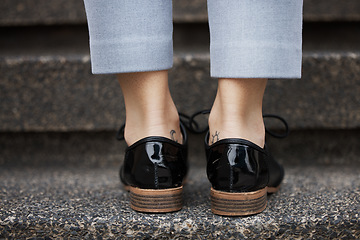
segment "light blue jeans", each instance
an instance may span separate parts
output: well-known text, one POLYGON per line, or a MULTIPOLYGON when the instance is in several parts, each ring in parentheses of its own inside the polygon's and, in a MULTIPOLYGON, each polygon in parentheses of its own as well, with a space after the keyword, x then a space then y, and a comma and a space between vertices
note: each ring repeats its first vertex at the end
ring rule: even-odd
MULTIPOLYGON (((222 78, 301 78, 302 48, 302 0, 207 0, 210 32, 210 52, 211 76, 222 78)), ((172 0, 84 0, 88 22, 92 68, 92 72, 96 74, 151 71, 162 70, 171 68, 173 63, 173 49, 172 0)))

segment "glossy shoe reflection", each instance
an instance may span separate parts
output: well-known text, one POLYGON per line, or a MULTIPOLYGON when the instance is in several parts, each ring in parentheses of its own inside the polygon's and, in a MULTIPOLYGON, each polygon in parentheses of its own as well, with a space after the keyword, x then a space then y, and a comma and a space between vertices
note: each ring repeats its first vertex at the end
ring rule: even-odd
POLYGON ((209 146, 208 144, 208 134, 205 139, 205 143, 207 162, 207 175, 212 185, 211 192, 211 210, 216 214, 226 216, 244 216, 256 214, 261 212, 266 208, 267 200, 267 193, 269 190, 274 191, 278 189, 283 178, 284 174, 283 168, 270 155, 266 147, 262 148, 251 142, 243 139, 223 139, 209 146))
POLYGON ((120 178, 126 187, 130 192, 130 205, 132 209, 142 212, 157 213, 161 213, 177 211, 182 208, 182 204, 183 180, 187 172, 187 137, 185 129, 181 126, 183 138, 183 145, 164 137, 147 137, 138 141, 126 149, 124 163, 120 170, 120 178))

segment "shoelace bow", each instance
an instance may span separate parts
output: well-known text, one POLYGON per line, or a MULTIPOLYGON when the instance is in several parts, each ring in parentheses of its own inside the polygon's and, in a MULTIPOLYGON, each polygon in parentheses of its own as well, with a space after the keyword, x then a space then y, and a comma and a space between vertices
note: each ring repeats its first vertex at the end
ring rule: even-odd
MULTIPOLYGON (((199 123, 194 119, 198 116, 201 115, 209 114, 210 113, 210 109, 205 109, 207 110, 203 110, 196 112, 190 116, 179 112, 180 120, 181 122, 189 132, 196 134, 206 133, 209 129, 209 127, 206 123, 206 125, 204 128, 200 128, 200 127, 199 123)), ((289 129, 288 124, 285 119, 277 115, 271 114, 265 114, 264 113, 263 118, 273 118, 278 120, 283 124, 285 128, 284 133, 279 133, 271 131, 265 127, 265 131, 270 135, 277 138, 283 138, 287 137, 289 133, 289 129)), ((125 124, 123 124, 118 131, 116 135, 116 139, 120 141, 120 140, 124 140, 124 134, 125 124)))

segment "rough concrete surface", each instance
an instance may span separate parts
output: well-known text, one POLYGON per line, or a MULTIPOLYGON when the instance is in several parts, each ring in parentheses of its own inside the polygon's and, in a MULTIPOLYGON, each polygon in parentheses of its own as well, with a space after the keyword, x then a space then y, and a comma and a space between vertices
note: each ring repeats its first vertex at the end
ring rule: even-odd
MULTIPOLYGON (((0 83, 0 131, 51 131, 114 130, 120 125, 124 118, 124 107, 120 89, 114 76, 105 75, 95 76, 90 74, 90 59, 88 55, 22 57, 14 57, 0 58, 0 70, 3 74, 0 83)), ((304 52, 302 80, 270 81, 264 99, 264 113, 278 113, 288 120, 294 129, 323 128, 356 128, 360 126, 360 110, 359 106, 360 98, 360 52, 332 52, 318 53, 304 52)), ((190 114, 199 110, 211 107, 216 91, 216 81, 209 78, 209 54, 179 53, 175 55, 174 66, 170 73, 170 87, 179 111, 190 114)))
POLYGON ((209 187, 204 168, 192 168, 189 175, 189 180, 185 188, 185 198, 184 207, 180 212, 165 214, 145 214, 132 211, 129 206, 128 195, 119 182, 117 168, 69 168, 65 166, 54 168, 0 168, 0 238, 36 238, 106 239, 110 238, 127 239, 135 238, 146 239, 212 239, 263 238, 276 239, 282 238, 291 239, 297 238, 326 239, 360 239, 359 213, 360 209, 360 183, 359 168, 349 167, 321 167, 307 166, 286 168, 286 177, 279 192, 268 197, 268 207, 263 213, 248 217, 221 217, 211 213, 209 204, 209 187))
MULTIPOLYGON (((64 165, 71 167, 91 167, 96 168, 117 167, 124 158, 124 150, 126 146, 125 142, 120 142, 115 139, 115 131, 110 132, 81 132, 59 133, 0 133, 0 166, 7 167, 37 167, 56 166, 60 167, 64 165)), ((316 164, 341 166, 346 165, 360 166, 360 130, 308 130, 306 131, 292 131, 286 139, 277 139, 270 137, 266 137, 267 145, 276 159, 280 162, 290 165, 316 164)), ((197 135, 189 134, 189 160, 191 164, 200 167, 205 167, 204 135, 197 135)))
MULTIPOLYGON (((112 131, 118 128, 124 118, 124 108, 120 88, 113 75, 92 75, 90 71, 90 59, 88 51, 88 35, 86 27, 0 28, 0 33, 8 37, 0 39, 0 122, 0 131, 112 131)), ((303 76, 301 80, 285 80, 269 81, 264 101, 264 112, 280 114, 288 120, 292 129, 350 129, 359 127, 360 119, 359 96, 360 88, 360 29, 356 23, 340 23, 322 24, 316 23, 304 25, 303 76)), ((186 24, 174 26, 174 47, 175 51, 174 66, 170 72, 170 87, 179 111, 189 114, 202 109, 211 107, 216 91, 216 80, 209 77, 209 32, 206 24, 188 26, 186 24)))

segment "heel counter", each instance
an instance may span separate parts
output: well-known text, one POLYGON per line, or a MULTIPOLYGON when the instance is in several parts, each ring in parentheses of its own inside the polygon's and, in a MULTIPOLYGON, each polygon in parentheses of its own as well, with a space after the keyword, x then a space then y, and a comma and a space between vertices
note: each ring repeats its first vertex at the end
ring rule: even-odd
POLYGON ((230 143, 228 144, 220 144, 209 149, 208 155, 207 174, 213 188, 217 190, 231 192, 243 192, 254 191, 265 188, 268 182, 268 168, 266 162, 266 157, 265 153, 246 145, 230 143))
POLYGON ((125 182, 129 185, 147 189, 161 189, 178 187, 182 185, 182 181, 187 170, 186 159, 182 159, 184 154, 181 151, 177 152, 178 149, 170 144, 162 143, 164 142, 149 141, 134 148, 127 150, 124 165, 124 176, 125 182))

